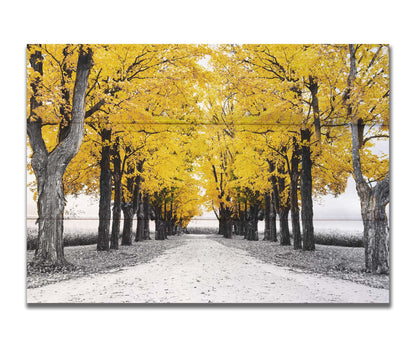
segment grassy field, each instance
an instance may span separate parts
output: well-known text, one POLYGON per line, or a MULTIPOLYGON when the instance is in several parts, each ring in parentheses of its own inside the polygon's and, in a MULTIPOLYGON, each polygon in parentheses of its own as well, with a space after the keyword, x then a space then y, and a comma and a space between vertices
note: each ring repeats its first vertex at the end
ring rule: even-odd
POLYGON ((348 247, 364 247, 363 241, 363 237, 362 233, 355 233, 357 232, 352 233, 339 230, 335 229, 317 229, 314 234, 315 236, 315 240, 316 244, 324 245, 328 245, 348 247))
MULTIPOLYGON (((324 245, 328 245, 348 247, 363 247, 363 242, 362 235, 357 232, 353 232, 343 231, 335 229, 316 229, 315 232, 315 240, 316 244, 324 245)), ((218 234, 218 228, 202 227, 197 227, 195 228, 188 228, 188 233, 193 234, 218 234)), ((263 236, 263 232, 259 232, 259 239, 262 240, 263 236)))
MULTIPOLYGON (((317 244, 350 247, 363 247, 363 242, 361 234, 356 232, 348 232, 335 229, 334 230, 328 229, 317 229, 315 232, 315 240, 317 244)), ((64 235, 64 247, 96 244, 97 240, 97 230, 94 228, 84 228, 66 227, 64 235)), ((36 249, 37 239, 37 228, 27 228, 27 250, 32 250, 36 249)), ((214 227, 191 227, 186 230, 191 234, 217 234, 218 229, 214 227)), ((261 241, 263 234, 259 233, 261 241)))
MULTIPOLYGON (((72 246, 91 245, 97 243, 97 230, 90 228, 77 228, 71 227, 73 228, 65 228, 64 237, 64 247, 72 246)), ((27 250, 35 250, 37 243, 37 229, 33 228, 27 228, 27 250)))

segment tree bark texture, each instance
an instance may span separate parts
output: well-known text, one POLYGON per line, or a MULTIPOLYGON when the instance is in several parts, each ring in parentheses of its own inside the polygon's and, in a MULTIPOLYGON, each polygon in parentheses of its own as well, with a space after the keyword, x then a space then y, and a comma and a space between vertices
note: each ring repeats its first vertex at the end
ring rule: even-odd
POLYGON ((282 208, 279 216, 280 236, 280 245, 284 246, 289 245, 291 245, 290 235, 289 228, 289 221, 288 217, 290 208, 289 207, 286 207, 282 208))
POLYGON ((313 211, 312 188, 312 172, 311 149, 310 144, 311 134, 310 129, 306 128, 301 130, 302 149, 302 162, 301 185, 301 202, 302 208, 301 213, 302 219, 303 241, 303 250, 311 251, 315 249, 314 231, 313 222, 313 211))
POLYGON ((299 215, 298 196, 299 165, 300 157, 299 146, 295 137, 293 139, 293 152, 291 160, 290 185, 290 193, 291 217, 294 249, 301 249, 302 245, 300 225, 299 215))
POLYGON ((239 207, 238 222, 238 235, 245 235, 246 233, 246 209, 247 211, 246 204, 245 203, 245 208, 243 211, 241 208, 241 204, 239 207))
POLYGON ((363 176, 361 166, 360 148, 363 143, 363 124, 361 119, 358 115, 353 115, 353 108, 349 101, 351 91, 357 73, 355 51, 354 45, 349 45, 350 57, 350 70, 347 82, 347 91, 345 99, 347 106, 347 113, 351 120, 352 151, 353 171, 356 184, 356 189, 360 199, 361 208, 361 212, 364 228, 365 262, 366 271, 374 273, 389 273, 389 232, 387 216, 385 210, 386 206, 389 202, 390 186, 390 176, 388 172, 385 178, 372 187, 366 182, 363 176))
MULTIPOLYGON (((285 201, 283 198, 279 199, 278 212, 279 216, 280 236, 280 245, 291 245, 290 234, 289 229, 288 216, 290 208, 290 196, 289 193, 285 201)), ((286 186, 286 181, 284 177, 278 177, 278 181, 279 193, 283 194, 285 190, 286 186)))
POLYGON ((270 239, 270 219, 271 215, 270 208, 271 210, 270 192, 265 192, 264 195, 265 215, 265 220, 264 235, 263 240, 269 241, 270 239))
POLYGON ((136 181, 137 197, 135 207, 135 212, 137 215, 136 233, 135 238, 135 242, 144 241, 145 227, 144 210, 143 201, 142 184, 143 178, 142 180, 141 174, 143 170, 143 165, 144 161, 140 161, 137 166, 137 170, 139 174, 136 178, 135 183, 136 181))
POLYGON ((166 238, 166 226, 164 221, 163 210, 164 202, 162 201, 155 201, 154 205, 153 205, 155 216, 155 240, 165 240, 166 238))
POLYGON ((113 174, 114 188, 114 201, 113 212, 112 227, 110 245, 110 249, 118 249, 119 247, 120 226, 121 218, 122 187, 121 166, 121 160, 119 150, 119 142, 117 138, 112 151, 112 157, 114 170, 113 174))
POLYGON ((359 152, 358 129, 358 123, 353 121, 352 124, 352 136, 353 148, 352 152, 353 160, 354 177, 356 182, 356 189, 360 199, 361 213, 363 222, 364 230, 365 264, 366 271, 374 273, 389 273, 389 232, 387 216, 385 210, 386 206, 389 202, 389 174, 381 181, 379 181, 372 189, 364 179, 361 169, 361 161, 359 152))
MULTIPOLYGON (((85 97, 88 84, 88 78, 92 64, 92 51, 86 51, 80 46, 73 96, 72 115, 71 124, 67 136, 56 146, 52 152, 48 152, 42 136, 40 115, 36 114, 38 107, 42 105, 37 101, 38 93, 38 87, 41 82, 39 78, 31 84, 32 94, 30 101, 30 112, 27 121, 27 132, 33 152, 31 163, 37 180, 38 196, 38 244, 32 264, 38 266, 46 267, 51 266, 62 266, 68 264, 64 258, 63 241, 63 220, 65 203, 62 178, 69 163, 79 150, 83 137, 85 110, 85 97)), ((43 62, 41 51, 36 51, 29 59, 32 68, 42 76, 43 72, 43 62)))
POLYGON ((162 216, 157 214, 156 216, 155 223, 155 240, 165 240, 166 238, 166 233, 164 219, 163 221, 162 216))
POLYGON ((68 57, 69 53, 69 46, 65 46, 62 53, 64 57, 63 63, 61 69, 62 76, 61 83, 61 93, 63 102, 59 108, 59 112, 62 118, 62 119, 59 125, 58 136, 58 141, 61 142, 65 139, 68 134, 70 129, 71 119, 70 108, 66 106, 70 105, 70 90, 66 86, 66 80, 70 80, 73 72, 71 66, 67 62, 66 58, 68 57))
POLYGON ((133 206, 132 202, 125 203, 124 201, 121 206, 123 213, 123 218, 124 220, 123 225, 122 240, 121 244, 124 246, 128 246, 132 245, 132 233, 133 223, 134 213, 133 206))
POLYGON ((218 234, 220 235, 224 235, 225 227, 225 219, 220 217, 218 220, 219 226, 218 234))
POLYGON ((240 204, 240 206, 238 222, 239 235, 242 236, 246 235, 246 221, 247 207, 247 203, 245 200, 244 205, 240 204))
POLYGON ((221 205, 219 211, 219 232, 226 238, 232 238, 232 217, 231 219, 232 211, 227 207, 225 207, 221 202, 221 205))
POLYGON ((242 215, 241 206, 240 197, 238 194, 237 199, 238 203, 237 204, 237 209, 235 217, 233 221, 233 223, 234 233, 237 235, 241 235, 241 213, 242 215))
POLYGON ((254 203, 249 209, 248 212, 247 231, 246 235, 246 239, 249 241, 258 241, 258 219, 259 207, 258 203, 254 203))
MULTIPOLYGON (((173 218, 173 202, 171 199, 169 210, 168 209, 165 213, 166 223, 166 231, 168 236, 172 236, 173 234, 173 225, 174 227, 173 218)), ((166 209, 166 204, 165 207, 166 209)))
POLYGON ((100 188, 99 209, 99 224, 98 228, 97 251, 109 251, 109 238, 111 215, 111 202, 112 188, 111 183, 110 156, 111 144, 110 146, 111 138, 111 129, 103 129, 101 132, 101 140, 103 144, 101 153, 100 170, 100 179, 99 184, 100 188))
POLYGON ((314 122, 313 121, 314 127, 315 136, 318 146, 320 146, 321 142, 321 126, 320 117, 319 104, 318 95, 319 85, 317 80, 314 76, 310 75, 309 77, 309 81, 307 84, 308 89, 310 90, 312 99, 311 104, 313 112, 314 122))
MULTIPOLYGON (((123 196, 123 201, 121 207, 123 212, 123 216, 124 222, 123 220, 122 243, 120 244, 128 246, 132 245, 132 233, 134 213, 134 209, 135 205, 134 202, 136 198, 137 189, 135 189, 135 181, 132 177, 128 177, 126 186, 127 200, 123 196)), ((128 165, 126 173, 130 175, 134 170, 134 168, 128 165)))
POLYGON ((274 162, 268 159, 269 171, 271 174, 270 179, 272 190, 271 198, 270 215, 269 217, 270 221, 270 235, 269 240, 273 241, 277 241, 277 237, 276 214, 280 212, 280 205, 281 205, 279 193, 278 180, 274 173, 276 166, 274 162))
POLYGON ((276 216, 276 210, 277 212, 276 202, 275 193, 273 192, 271 193, 270 206, 269 213, 270 225, 270 229, 269 240, 273 242, 277 242, 277 235, 276 216))
POLYGON ((139 200, 137 212, 137 223, 135 241, 137 242, 145 240, 145 219, 144 208, 143 195, 141 192, 139 195, 139 200))
POLYGON ((144 224, 144 239, 146 240, 150 240, 150 206, 149 195, 146 193, 144 193, 143 196, 143 204, 144 224))

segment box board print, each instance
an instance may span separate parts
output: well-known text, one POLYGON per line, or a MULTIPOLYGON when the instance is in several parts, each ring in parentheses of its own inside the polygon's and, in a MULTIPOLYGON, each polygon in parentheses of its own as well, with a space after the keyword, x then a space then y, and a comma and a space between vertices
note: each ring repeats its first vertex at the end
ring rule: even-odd
POLYGON ((27 137, 28 141, 27 252, 27 303, 389 303, 389 230, 386 210, 389 200, 389 51, 387 45, 348 44, 284 45, 90 45, 30 44, 27 48, 27 137))

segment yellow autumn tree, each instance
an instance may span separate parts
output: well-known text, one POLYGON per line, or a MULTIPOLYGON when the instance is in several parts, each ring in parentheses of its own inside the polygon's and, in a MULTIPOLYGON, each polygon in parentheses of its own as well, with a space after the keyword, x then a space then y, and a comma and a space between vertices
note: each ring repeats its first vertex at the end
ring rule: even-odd
POLYGON ((45 267, 63 266, 67 265, 64 255, 63 244, 63 220, 65 204, 63 186, 63 176, 69 163, 79 150, 83 137, 85 110, 85 99, 88 93, 89 76, 93 60, 93 49, 89 47, 73 45, 58 51, 62 52, 62 56, 58 58, 50 54, 45 54, 44 47, 37 45, 29 45, 27 54, 28 60, 28 104, 27 133, 32 151, 31 164, 36 177, 38 202, 38 244, 33 261, 33 265, 45 267), (50 127, 54 127, 56 131, 52 132, 50 127))

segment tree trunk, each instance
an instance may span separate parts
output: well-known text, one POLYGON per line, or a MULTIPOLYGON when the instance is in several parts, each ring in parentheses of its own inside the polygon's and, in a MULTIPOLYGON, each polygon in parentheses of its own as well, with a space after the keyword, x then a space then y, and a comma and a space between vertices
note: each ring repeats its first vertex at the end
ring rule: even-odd
POLYGON ((164 240, 166 239, 166 235, 164 222, 161 216, 156 216, 155 223, 155 240, 164 240))
POLYGON ((143 203, 144 223, 144 239, 146 240, 150 240, 150 208, 149 195, 146 193, 144 193, 143 198, 143 203))
POLYGON ((137 219, 137 223, 135 241, 137 242, 145 240, 145 221, 143 195, 144 194, 140 193, 139 204, 138 202, 137 219))
POLYGON ((135 182, 134 178, 130 176, 134 171, 134 167, 128 166, 126 171, 127 177, 126 191, 125 193, 126 197, 123 196, 123 201, 121 205, 124 220, 123 222, 122 241, 122 245, 128 246, 132 245, 132 235, 133 221, 135 208, 135 204, 134 202, 136 198, 137 190, 135 186, 135 182))
POLYGON ((263 240, 269 241, 270 239, 270 231, 271 213, 271 209, 270 192, 265 192, 264 196, 265 214, 265 222, 264 235, 263 240))
POLYGON ((368 220, 371 221, 368 226, 368 250, 366 263, 368 268, 374 273, 389 273, 389 232, 387 216, 385 211, 387 203, 389 202, 389 175, 384 180, 378 183, 372 190, 372 198, 370 201, 368 212, 368 220))
POLYGON ((288 219, 289 211, 289 207, 282 207, 280 211, 279 219, 280 231, 280 245, 291 245, 289 229, 289 223, 288 219))
POLYGON ((270 229, 269 240, 276 243, 277 239, 276 218, 276 209, 277 211, 276 204, 276 200, 277 200, 274 196, 274 192, 271 193, 270 208, 269 213, 270 225, 270 229))
POLYGON ((155 221, 155 240, 163 240, 163 233, 161 231, 161 226, 160 217, 158 216, 156 216, 155 221))
MULTIPOLYGON (((61 70, 62 75, 61 82, 61 89, 62 103, 59 108, 59 112, 62 118, 59 125, 58 134, 58 141, 61 142, 64 140, 69 133, 71 121, 70 109, 66 106, 70 105, 70 90, 66 86, 66 81, 71 80, 73 71, 70 63, 69 65, 64 58, 61 70)), ((69 55, 69 46, 65 46, 62 53, 65 58, 69 55)))
POLYGON ((229 219, 226 219, 224 225, 225 225, 224 236, 226 238, 232 238, 232 222, 231 218, 227 218, 229 219))
POLYGON ((41 190, 41 194, 38 199, 38 212, 39 216, 38 223, 39 232, 38 237, 38 245, 35 252, 34 263, 45 267, 52 266, 65 266, 67 263, 64 257, 63 240, 63 216, 65 203, 62 185, 62 175, 55 171, 58 169, 48 163, 46 175, 43 186, 41 190))
POLYGON ((380 182, 374 188, 369 191, 367 195, 361 195, 361 211, 364 227, 365 262, 365 267, 368 272, 377 273, 389 273, 389 232, 387 216, 385 210, 385 208, 389 200, 389 177, 385 177, 387 178, 380 182))
MULTIPOLYGON (((168 211, 165 211, 166 227, 167 234, 168 236, 172 236, 173 234, 173 210, 172 212, 173 204, 171 199, 170 206, 170 207, 168 211)), ((165 209, 166 207, 166 202, 165 204, 165 209)))
MULTIPOLYGON (((31 85, 33 94, 30 99, 30 112, 27 121, 27 132, 33 152, 31 163, 37 180, 38 196, 38 243, 32 263, 36 266, 48 267, 62 266, 68 264, 64 258, 63 241, 63 219, 65 203, 62 178, 69 163, 77 153, 81 145, 83 137, 85 112, 85 97, 88 84, 88 78, 92 64, 92 50, 85 51, 80 47, 73 96, 72 119, 68 134, 55 148, 52 152, 48 152, 42 136, 41 120, 36 113, 38 108, 41 104, 37 99, 39 92, 38 88, 41 82, 41 77, 37 78, 31 85)), ((31 67, 42 76, 43 72, 43 62, 41 51, 36 51, 30 58, 31 67)))
POLYGON ((166 238, 164 221, 163 220, 162 210, 162 206, 161 204, 159 205, 154 205, 155 219, 155 240, 165 240, 166 238))
POLYGON ((244 205, 243 222, 242 235, 243 235, 245 239, 247 235, 248 225, 248 210, 247 201, 246 199, 244 205))
POLYGON ((101 132, 101 138, 103 145, 101 154, 100 169, 101 169, 100 176, 100 188, 99 211, 99 224, 98 228, 97 251, 109 251, 109 235, 111 215, 111 196, 112 190, 111 184, 110 153, 111 129, 103 129, 101 132))
POLYGON ((132 244, 132 236, 133 220, 134 214, 133 205, 130 201, 130 203, 124 203, 121 205, 123 213, 124 220, 123 225, 122 240, 121 244, 127 246, 133 245, 132 244))
POLYGON ((162 221, 162 230, 164 234, 164 239, 167 239, 168 233, 168 225, 167 208, 167 202, 165 197, 164 203, 164 207, 162 221))
POLYGON ((373 188, 368 185, 363 176, 361 166, 360 148, 363 143, 363 127, 361 118, 357 116, 353 115, 353 108, 349 101, 351 90, 357 73, 355 51, 354 45, 349 45, 350 57, 350 70, 347 82, 347 92, 345 98, 347 105, 347 114, 351 119, 352 153, 353 169, 354 177, 356 184, 356 189, 360 199, 361 207, 361 211, 364 227, 365 261, 365 267, 367 271, 374 273, 389 273, 389 231, 387 218, 385 208, 389 201, 389 189, 390 177, 388 172, 385 178, 377 183, 373 188))
POLYGON ((234 231, 235 235, 241 235, 241 210, 240 197, 238 193, 237 200, 237 208, 236 215, 233 222, 234 224, 234 231))
POLYGON ((119 150, 119 142, 117 137, 113 150, 113 164, 114 170, 113 174, 114 188, 114 200, 113 213, 112 228, 110 244, 110 249, 118 249, 119 247, 120 226, 121 216, 122 187, 121 172, 121 160, 119 150))
POLYGON ((223 206, 222 202, 219 211, 219 225, 220 233, 226 238, 232 238, 232 227, 231 210, 227 207, 223 206))
POLYGON ((301 185, 301 196, 302 208, 301 213, 302 219, 303 241, 303 249, 308 251, 315 250, 315 246, 313 222, 313 212, 312 189, 312 172, 311 149, 310 144, 311 134, 310 129, 306 128, 301 130, 302 150, 302 162, 301 185))
POLYGON ((272 191, 271 197, 270 216, 270 235, 269 239, 272 241, 277 241, 276 216, 276 214, 280 212, 280 206, 281 204, 279 195, 279 191, 277 183, 278 181, 276 176, 274 173, 276 167, 274 162, 270 160, 267 160, 269 167, 269 172, 272 174, 269 179, 271 183, 272 191))
POLYGON ((219 229, 218 234, 223 235, 224 235, 225 231, 225 227, 224 220, 225 222, 224 218, 221 218, 221 216, 218 220, 219 225, 219 229))
POLYGON ((239 231, 239 235, 245 235, 245 211, 240 210, 239 214, 238 227, 239 231))
POLYGON ((134 209, 133 213, 137 215, 136 229, 135 242, 144 240, 144 213, 142 187, 142 183, 143 179, 141 175, 143 168, 144 160, 140 160, 137 164, 137 167, 136 167, 138 174, 135 179, 135 184, 133 209, 134 209))
POLYGON ((252 234, 253 236, 253 210, 251 206, 250 206, 247 212, 247 216, 246 231, 245 239, 249 241, 251 241, 253 237, 252 234))
POLYGON ((290 198, 291 212, 292 230, 294 241, 294 249, 302 249, 302 244, 300 226, 299 215, 298 198, 298 194, 299 164, 300 158, 299 147, 295 137, 293 137, 293 144, 294 146, 291 161, 290 186, 290 198))
POLYGON ((247 230, 246 239, 249 241, 258 241, 258 216, 259 208, 258 204, 255 203, 249 208, 248 213, 249 218, 248 216, 247 230))
MULTIPOLYGON (((290 234, 289 230, 288 217, 289 212, 290 208, 290 198, 289 193, 284 201, 283 198, 279 199, 279 207, 278 205, 279 213, 280 239, 280 245, 291 245, 290 234)), ((286 181, 284 177, 279 177, 278 180, 279 191, 283 196, 286 186, 286 181)), ((282 174, 285 171, 282 169, 282 174)))
POLYGON ((314 76, 310 75, 309 77, 309 81, 307 84, 307 86, 311 93, 312 100, 311 104, 313 112, 314 119, 314 123, 315 137, 319 148, 321 144, 321 127, 320 116, 318 94, 319 87, 318 80, 314 76))
POLYGON ((352 152, 353 160, 354 177, 356 182, 356 189, 360 199, 361 211, 364 229, 365 265, 366 271, 374 273, 389 273, 389 233, 387 216, 385 210, 386 205, 389 203, 389 173, 386 178, 379 182, 372 189, 365 181, 361 169, 361 161, 359 151, 358 122, 352 121, 352 144, 353 148, 352 152))

